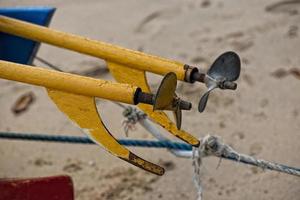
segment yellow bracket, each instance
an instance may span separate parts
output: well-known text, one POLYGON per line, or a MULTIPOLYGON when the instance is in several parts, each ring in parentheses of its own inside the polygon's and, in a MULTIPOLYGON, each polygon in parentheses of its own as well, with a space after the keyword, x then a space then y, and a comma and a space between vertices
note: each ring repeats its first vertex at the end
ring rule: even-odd
POLYGON ((46 88, 49 96, 59 109, 69 117, 73 121, 81 127, 86 133, 90 137, 98 144, 102 146, 112 154, 132 164, 157 175, 163 175, 164 169, 161 167, 145 160, 137 156, 121 145, 117 141, 108 130, 103 123, 98 113, 95 101, 95 97, 105 98, 110 100, 133 104, 134 95, 137 87, 131 86, 127 84, 115 83, 66 73, 18 64, 4 61, 0 61, 0 78, 11 80, 42 86, 46 88))
POLYGON ((48 94, 53 101, 62 112, 66 114, 69 118, 80 126, 90 138, 91 138, 98 144, 104 148, 112 154, 128 162, 152 173, 159 175, 163 175, 165 170, 161 167, 145 160, 137 156, 121 145, 117 141, 108 130, 103 123, 99 115, 96 107, 95 100, 93 97, 84 96, 65 92, 56 90, 48 89, 48 94))
MULTIPOLYGON (((136 51, 131 50, 102 42, 63 32, 25 22, 7 17, 3 16, 0 16, 0 31, 32 40, 46 43, 96 57, 106 60, 111 71, 116 80, 123 83, 128 83, 140 87, 145 91, 150 91, 145 75, 145 71, 163 75, 173 71, 177 76, 177 80, 184 80, 185 74, 184 64, 176 61, 170 60, 136 51)), ((178 130, 173 122, 169 119, 165 113, 153 111, 152 107, 147 105, 140 105, 139 107, 152 119, 172 134, 181 139, 194 146, 198 146, 199 142, 197 138, 182 130, 178 130)))
MULTIPOLYGON (((129 84, 140 86, 143 91, 147 92, 151 92, 149 85, 148 87, 146 76, 144 71, 139 70, 120 65, 121 64, 110 63, 109 61, 108 66, 110 70, 110 71, 118 82, 125 83, 131 83, 129 84)), ((192 145, 197 146, 199 143, 198 139, 197 139, 193 136, 182 130, 178 130, 176 126, 168 117, 164 112, 160 111, 153 111, 153 107, 149 105, 145 104, 139 104, 138 107, 146 113, 147 113, 149 117, 159 124, 168 131, 172 133, 175 136, 187 142, 192 145)))

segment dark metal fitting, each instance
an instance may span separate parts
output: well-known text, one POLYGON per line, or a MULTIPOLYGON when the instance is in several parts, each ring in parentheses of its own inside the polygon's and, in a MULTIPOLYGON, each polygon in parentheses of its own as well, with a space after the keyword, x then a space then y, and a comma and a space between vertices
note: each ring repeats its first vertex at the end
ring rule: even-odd
POLYGON ((142 92, 141 88, 138 88, 136 91, 134 99, 134 103, 135 105, 139 103, 143 103, 153 105, 154 99, 154 95, 149 93, 142 92))
POLYGON ((192 106, 192 103, 182 100, 179 100, 179 108, 182 110, 191 110, 192 106))
POLYGON ((222 83, 220 87, 222 89, 225 89, 236 90, 237 86, 237 84, 233 82, 229 81, 225 81, 224 83, 223 81, 223 85, 222 83))
POLYGON ((193 73, 192 74, 191 79, 195 82, 196 81, 204 83, 205 81, 206 74, 204 73, 202 73, 198 71, 193 73))
POLYGON ((191 83, 193 83, 197 80, 193 78, 193 74, 198 73, 199 73, 199 70, 195 67, 185 64, 184 67, 185 72, 185 76, 184 81, 191 83))

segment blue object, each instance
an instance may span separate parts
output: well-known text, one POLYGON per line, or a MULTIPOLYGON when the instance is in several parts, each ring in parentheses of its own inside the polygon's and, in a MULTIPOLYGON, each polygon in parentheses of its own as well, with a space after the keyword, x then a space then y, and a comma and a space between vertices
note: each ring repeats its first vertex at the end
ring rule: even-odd
MULTIPOLYGON (((22 64, 32 64, 33 59, 35 56, 39 47, 39 43, 34 41, 15 36, 3 33, 0 32, 0 59, 3 60, 14 62, 22 64)), ((55 11, 55 8, 51 7, 16 7, 14 8, 0 8, 0 15, 2 15, 13 18, 40 25, 44 26, 48 26, 55 11)))
MULTIPOLYGON (((4 132, 0 132, 0 139, 4 139, 25 140, 33 141, 50 142, 72 143, 83 144, 95 144, 92 140, 85 136, 81 136, 61 135, 52 135, 42 134, 20 133, 4 132)), ((143 147, 161 148, 165 148, 177 150, 190 151, 192 150, 192 146, 188 144, 179 142, 167 141, 141 140, 119 139, 118 142, 122 145, 128 146, 143 147)))
MULTIPOLYGON (((85 144, 96 144, 87 137, 79 136, 55 135, 39 134, 25 133, 0 132, 0 139, 25 140, 31 141, 52 142, 70 143, 85 144)), ((235 152, 229 153, 216 151, 214 155, 218 157, 223 158, 234 161, 263 168, 264 169, 268 169, 277 171, 282 172, 293 175, 300 176, 300 168, 291 167, 284 165, 256 159, 252 157, 235 152)), ((190 151, 192 150, 192 146, 188 144, 179 142, 167 141, 142 140, 136 140, 125 139, 117 141, 122 145, 128 146, 143 147, 166 148, 175 150, 190 151)))

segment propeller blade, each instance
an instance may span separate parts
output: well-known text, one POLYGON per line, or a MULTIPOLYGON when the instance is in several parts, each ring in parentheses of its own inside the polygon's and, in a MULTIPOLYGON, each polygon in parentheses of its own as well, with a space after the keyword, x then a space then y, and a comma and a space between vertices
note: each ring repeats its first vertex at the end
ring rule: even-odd
POLYGON ((207 91, 201 98, 199 102, 198 110, 200 113, 203 112, 206 106, 208 99, 210 91, 207 91))
POLYGON ((225 52, 216 59, 208 71, 208 73, 207 74, 214 79, 219 80, 219 79, 223 79, 227 81, 234 81, 238 79, 240 74, 241 64, 239 56, 236 53, 232 52, 225 52))
POLYGON ((172 106, 175 94, 175 92, 177 84, 177 77, 175 73, 171 72, 167 74, 166 74, 161 83, 156 94, 153 107, 153 110, 164 110, 172 106))
POLYGON ((181 129, 182 119, 182 112, 180 108, 178 106, 177 109, 174 111, 173 112, 176 123, 177 129, 180 130, 181 129))
POLYGON ((211 86, 208 90, 201 98, 199 102, 198 109, 198 110, 200 113, 203 112, 206 106, 210 92, 218 87, 215 85, 213 86, 211 86))

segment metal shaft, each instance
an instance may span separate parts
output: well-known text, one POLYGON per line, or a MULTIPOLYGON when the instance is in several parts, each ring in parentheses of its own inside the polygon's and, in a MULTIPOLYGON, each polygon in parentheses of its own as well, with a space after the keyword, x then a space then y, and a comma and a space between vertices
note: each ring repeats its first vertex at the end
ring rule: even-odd
POLYGON ((56 46, 64 48, 103 59, 107 61, 120 64, 137 69, 154 73, 164 75, 171 71, 176 73, 178 80, 184 80, 185 74, 184 64, 179 62, 151 55, 148 55, 144 53, 127 49, 110 44, 90 39, 80 36, 55 30, 45 27, 36 25, 15 19, 3 16, 0 16, 0 31, 39 42, 47 43, 56 46))
MULTIPOLYGON (((153 105, 155 103, 155 99, 153 94, 142 92, 141 90, 137 90, 136 94, 135 95, 135 104, 142 103, 153 105)), ((192 104, 189 102, 179 99, 179 100, 174 97, 174 100, 172 101, 179 101, 179 108, 182 110, 190 110, 192 108, 192 104)))
POLYGON ((193 83, 195 81, 204 83, 205 75, 205 73, 202 73, 198 71, 196 71, 191 74, 191 78, 190 78, 192 81, 193 83))
POLYGON ((92 96, 106 99, 130 104, 134 104, 134 96, 138 87, 127 84, 115 83, 108 81, 81 76, 62 72, 24 65, 4 61, 0 61, 0 78, 22 82, 35 85, 42 86, 48 88, 55 89, 63 91, 87 96, 92 96))

